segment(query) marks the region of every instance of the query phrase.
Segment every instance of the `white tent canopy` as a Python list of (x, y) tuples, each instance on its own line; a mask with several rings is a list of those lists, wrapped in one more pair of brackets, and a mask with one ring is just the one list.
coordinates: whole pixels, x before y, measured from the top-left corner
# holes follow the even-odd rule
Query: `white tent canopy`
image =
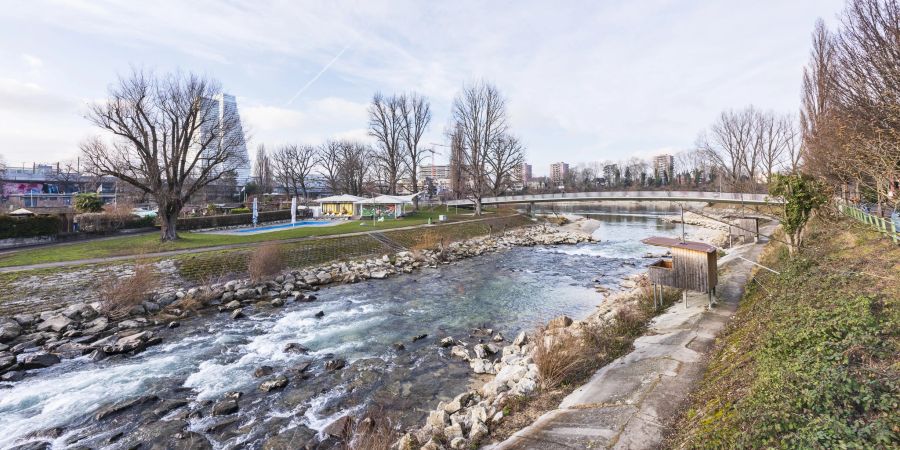
[(341, 194), (343, 195), (338, 195), (321, 198), (314, 201), (320, 203), (354, 203), (364, 199), (365, 198), (347, 194)]
[(28, 216), (35, 215), (32, 211), (22, 208), (16, 210), (9, 213), (9, 215), (16, 216)]
[(382, 195), (372, 198), (364, 199), (360, 199), (354, 203), (365, 205), (366, 204), (379, 204), (383, 205), (390, 204), (407, 204), (412, 203), (412, 199), (406, 199), (405, 197), (386, 195)]

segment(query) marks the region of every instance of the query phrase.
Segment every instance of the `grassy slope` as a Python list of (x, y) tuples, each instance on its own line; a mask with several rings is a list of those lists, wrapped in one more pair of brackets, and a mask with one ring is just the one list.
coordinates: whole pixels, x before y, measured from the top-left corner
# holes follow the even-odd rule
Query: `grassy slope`
[(773, 447), (806, 448), (887, 448), (898, 445), (900, 429), (900, 319), (900, 248), (883, 239), (846, 221), (835, 223), (814, 222), (808, 248), (800, 258), (790, 261), (784, 248), (772, 247), (762, 262), (781, 272), (780, 276), (762, 270), (750, 284), (737, 314), (721, 338), (702, 383), (692, 399), (692, 406), (675, 426), (675, 434), (669, 444), (676, 448), (750, 448)]
[[(14, 253), (0, 255), (0, 267), (34, 264), (113, 256), (127, 255), (245, 243), (249, 243), (314, 236), (333, 235), (373, 230), (372, 221), (365, 221), (367, 226), (361, 226), (359, 221), (348, 221), (347, 223), (326, 227), (302, 227), (294, 229), (250, 235), (229, 235), (202, 233), (181, 233), (179, 241), (162, 244), (155, 233), (106, 239), (101, 240), (22, 250)], [(374, 228), (379, 230), (425, 224), (430, 217), (435, 224), (439, 215), (444, 214), (452, 221), (471, 219), (471, 215), (467, 216), (462, 212), (457, 216), (452, 209), (448, 212), (441, 210), (417, 212), (396, 220), (388, 220), (376, 224)]]

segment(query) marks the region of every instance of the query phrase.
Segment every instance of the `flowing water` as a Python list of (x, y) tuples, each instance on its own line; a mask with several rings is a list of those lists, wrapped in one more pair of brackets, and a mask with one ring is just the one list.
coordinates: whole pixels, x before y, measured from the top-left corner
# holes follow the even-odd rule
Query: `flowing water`
[[(622, 277), (641, 271), (649, 261), (641, 257), (651, 249), (638, 242), (648, 235), (674, 235), (681, 231), (648, 215), (595, 215), (603, 223), (595, 233), (603, 242), (568, 246), (517, 248), (391, 278), (321, 289), (315, 302), (290, 304), (280, 309), (249, 310), (247, 319), (233, 321), (224, 314), (209, 314), (184, 321), (178, 330), (160, 330), (164, 343), (137, 355), (92, 362), (84, 358), (71, 359), (0, 389), (0, 448), (29, 439), (51, 440), (54, 448), (83, 447), (127, 448), (137, 442), (158, 441), (176, 432), (187, 423), (190, 430), (204, 435), (218, 448), (259, 447), (275, 434), (306, 439), (340, 416), (377, 412), (403, 427), (419, 424), (438, 401), (464, 391), (472, 380), (470, 369), (436, 344), (442, 337), (451, 336), (474, 343), (473, 328), (490, 327), (510, 338), (562, 313), (578, 319), (589, 315), (604, 298), (593, 289), (596, 283), (616, 290)], [(264, 364), (290, 379), (286, 389), (263, 394), (256, 387), (268, 377), (254, 378), (253, 371)], [(147, 395), (161, 398), (99, 421), (93, 415), (103, 407)], [(230, 392), (242, 392), (239, 414), (213, 418), (210, 405)], [(284, 352), (288, 342), (297, 342), (311, 349), (307, 355)], [(325, 371), (326, 360), (341, 358), (349, 363), (343, 370)], [(302, 373), (295, 369), (308, 361), (311, 369)], [(412, 337), (423, 334), (429, 337), (413, 342)], [(393, 346), (400, 341), (406, 348), (401, 351)], [(180, 407), (158, 409), (166, 404)]]

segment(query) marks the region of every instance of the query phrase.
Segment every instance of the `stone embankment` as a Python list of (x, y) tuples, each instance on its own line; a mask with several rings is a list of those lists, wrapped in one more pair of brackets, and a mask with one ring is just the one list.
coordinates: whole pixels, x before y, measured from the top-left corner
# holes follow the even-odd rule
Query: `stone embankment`
[[(499, 333), (494, 333), (489, 329), (475, 329), (472, 334), (482, 340), (470, 349), (461, 341), (448, 337), (441, 340), (439, 345), (450, 348), (450, 356), (467, 361), (475, 374), (494, 374), (492, 378), (478, 388), (458, 395), (448, 402), (442, 402), (430, 413), (424, 426), (406, 433), (392, 446), (396, 450), (431, 450), (475, 448), (483, 444), (493, 428), (504, 420), (504, 408), (512, 398), (532, 395), (540, 383), (538, 368), (534, 360), (535, 354), (534, 336), (530, 336), (523, 331), (508, 346), (498, 346), (506, 339)], [(555, 339), (564, 334), (579, 336), (595, 322), (607, 320), (619, 310), (637, 301), (643, 275), (628, 278), (624, 286), (630, 290), (621, 292), (605, 302), (600, 310), (583, 321), (574, 320), (566, 316), (557, 317), (548, 322), (541, 335), (545, 339)]]
[(517, 246), (573, 244), (590, 240), (590, 236), (546, 226), (534, 226), (504, 233), (452, 243), (441, 249), (413, 251), (405, 251), (375, 259), (340, 262), (302, 270), (293, 270), (261, 283), (243, 279), (196, 287), (171, 289), (153, 294), (150, 299), (125, 310), (109, 311), (103, 301), (77, 303), (58, 309), (0, 318), (0, 381), (14, 382), (33, 374), (33, 370), (49, 367), (66, 358), (88, 355), (93, 360), (100, 360), (112, 355), (133, 355), (162, 342), (159, 331), (168, 328), (171, 333), (179, 325), (178, 321), (198, 312), (215, 309), (237, 320), (258, 309), (280, 307), (291, 302), (308, 302), (317, 299), (310, 292), (333, 283), (353, 283), (369, 279), (380, 279), (426, 267), (433, 267), (462, 259)]

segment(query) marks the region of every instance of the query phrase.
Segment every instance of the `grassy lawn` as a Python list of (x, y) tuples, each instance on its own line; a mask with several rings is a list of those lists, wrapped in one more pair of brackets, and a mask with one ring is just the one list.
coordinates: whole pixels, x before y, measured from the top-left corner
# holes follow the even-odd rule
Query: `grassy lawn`
[(721, 338), (702, 382), (683, 418), (672, 429), (676, 431), (669, 448), (895, 448), (900, 436), (900, 301), (900, 247), (858, 225), (846, 220), (828, 223), (816, 222), (808, 238), (809, 246), (799, 258), (789, 259), (784, 248), (771, 247), (761, 262), (781, 273), (757, 272), (756, 281), (751, 281), (737, 313)]
[(453, 222), (474, 218), (469, 211), (460, 210), (458, 215), (452, 207), (449, 212), (440, 207), (432, 211), (419, 211), (398, 219), (379, 222), (353, 220), (339, 225), (323, 227), (302, 227), (280, 231), (247, 235), (231, 235), (187, 232), (179, 234), (181, 239), (175, 242), (161, 243), (157, 233), (113, 238), (101, 240), (28, 249), (8, 254), (0, 255), (0, 267), (4, 267), (128, 255), (136, 255), (166, 251), (258, 242), (316, 236), (334, 235), (375, 230), (387, 230), (395, 228), (425, 224), (429, 218), (436, 224), (440, 214), (447, 215), (448, 221)]

